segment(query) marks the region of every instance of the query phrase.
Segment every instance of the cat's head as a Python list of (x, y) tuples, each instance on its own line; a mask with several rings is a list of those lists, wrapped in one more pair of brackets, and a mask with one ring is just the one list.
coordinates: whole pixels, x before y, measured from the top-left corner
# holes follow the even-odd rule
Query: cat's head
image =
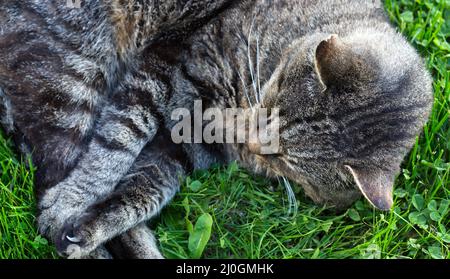
[(262, 107), (280, 108), (280, 150), (278, 154), (258, 155), (258, 160), (274, 173), (288, 177), (302, 185), (307, 195), (318, 203), (325, 203), (341, 208), (349, 206), (362, 193), (373, 206), (383, 210), (390, 209), (393, 202), (392, 193), (395, 176), (399, 173), (401, 163), (420, 133), (430, 113), (432, 101), (432, 82), (422, 60), (413, 48), (399, 35), (391, 32), (381, 33), (364, 31), (344, 36), (319, 34), (299, 40), (289, 47), (276, 70), (263, 89)]

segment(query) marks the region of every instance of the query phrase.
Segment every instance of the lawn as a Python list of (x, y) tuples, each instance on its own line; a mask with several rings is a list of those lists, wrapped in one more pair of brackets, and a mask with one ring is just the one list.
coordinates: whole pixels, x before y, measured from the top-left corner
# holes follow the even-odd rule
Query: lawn
[[(169, 258), (396, 258), (450, 258), (450, 220), (449, 216), (450, 198), (450, 125), (448, 119), (450, 112), (450, 0), (386, 0), (386, 8), (393, 21), (427, 60), (427, 64), (434, 77), (435, 102), (432, 116), (422, 135), (402, 166), (402, 172), (397, 178), (394, 196), (396, 206), (389, 212), (381, 212), (373, 209), (362, 199), (346, 212), (337, 213), (316, 206), (306, 198), (300, 187), (293, 185), (297, 198), (298, 210), (290, 210), (286, 191), (283, 184), (252, 176), (235, 164), (225, 167), (215, 167), (208, 171), (197, 172), (183, 182), (182, 190), (175, 199), (151, 225), (160, 239), (160, 245), (164, 255)], [(46, 240), (37, 233), (34, 217), (35, 203), (33, 192), (33, 169), (27, 167), (28, 158), (19, 158), (12, 150), (12, 142), (0, 135), (0, 162), (1, 166), (0, 199), (0, 258), (56, 258), (56, 253)]]

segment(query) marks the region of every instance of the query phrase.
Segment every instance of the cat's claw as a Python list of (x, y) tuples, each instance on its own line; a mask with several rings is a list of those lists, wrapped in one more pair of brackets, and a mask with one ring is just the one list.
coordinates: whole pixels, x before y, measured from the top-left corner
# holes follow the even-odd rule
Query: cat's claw
[(78, 259), (83, 257), (87, 255), (95, 249), (95, 247), (91, 248), (88, 244), (85, 237), (83, 237), (81, 231), (73, 226), (73, 224), (67, 224), (62, 230), (59, 237), (57, 238), (55, 242), (58, 254), (69, 259)]
[(81, 241), (81, 239), (77, 237), (72, 237), (68, 235), (66, 236), (67, 240), (69, 240), (71, 242), (76, 243), (80, 243)]

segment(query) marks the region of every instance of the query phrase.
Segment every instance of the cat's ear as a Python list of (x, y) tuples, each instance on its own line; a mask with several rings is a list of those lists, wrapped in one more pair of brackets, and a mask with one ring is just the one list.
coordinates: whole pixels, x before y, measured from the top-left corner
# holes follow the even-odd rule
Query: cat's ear
[(376, 167), (356, 167), (345, 165), (352, 175), (358, 187), (367, 200), (375, 207), (381, 210), (387, 211), (392, 207), (393, 203), (393, 187), (395, 176), (395, 172), (388, 171), (382, 170)]
[(315, 56), (315, 62), (316, 72), (323, 86), (326, 88), (334, 84), (338, 84), (342, 79), (346, 77), (354, 62), (350, 47), (345, 44), (337, 35), (333, 34), (328, 38), (320, 42), (316, 49)]

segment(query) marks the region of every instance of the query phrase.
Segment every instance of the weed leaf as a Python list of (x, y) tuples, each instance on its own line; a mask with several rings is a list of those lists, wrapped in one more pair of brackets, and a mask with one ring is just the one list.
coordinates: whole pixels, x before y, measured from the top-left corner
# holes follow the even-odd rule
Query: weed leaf
[(201, 256), (210, 238), (211, 234), (211, 230), (213, 221), (211, 215), (207, 213), (205, 213), (199, 217), (195, 225), (192, 233), (190, 234), (188, 247), (191, 257), (198, 260)]

